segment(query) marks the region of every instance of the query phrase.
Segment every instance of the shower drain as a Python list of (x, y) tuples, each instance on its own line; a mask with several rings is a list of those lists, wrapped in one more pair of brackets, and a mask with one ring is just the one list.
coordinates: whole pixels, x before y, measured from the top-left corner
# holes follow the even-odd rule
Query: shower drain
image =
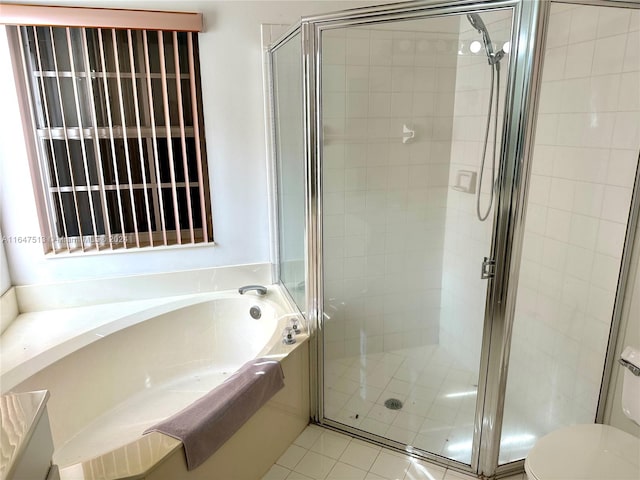
[(403, 404), (401, 400), (394, 398), (390, 398), (386, 400), (385, 400), (384, 404), (386, 408), (393, 410), (400, 410), (403, 406)]

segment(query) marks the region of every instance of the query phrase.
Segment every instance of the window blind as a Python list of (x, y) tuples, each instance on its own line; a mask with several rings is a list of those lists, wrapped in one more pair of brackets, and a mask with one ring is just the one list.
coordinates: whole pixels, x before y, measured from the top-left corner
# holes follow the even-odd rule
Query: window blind
[(19, 26), (14, 28), (18, 39), (38, 150), (41, 185), (49, 218), (48, 251), (61, 252), (164, 246), (212, 242), (212, 231), (204, 141), (202, 137), (202, 113), (196, 32), (137, 29), (34, 26)]

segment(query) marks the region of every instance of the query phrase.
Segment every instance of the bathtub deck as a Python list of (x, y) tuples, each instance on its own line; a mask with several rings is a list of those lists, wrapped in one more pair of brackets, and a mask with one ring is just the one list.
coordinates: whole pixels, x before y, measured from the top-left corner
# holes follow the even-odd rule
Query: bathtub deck
[(212, 292), (182, 296), (112, 303), (25, 313), (19, 315), (0, 337), (1, 390), (4, 394), (26, 379), (64, 357), (108, 335), (174, 309), (213, 297)]
[(160, 421), (184, 408), (220, 384), (241, 365), (230, 365), (222, 367), (218, 366), (214, 369), (199, 371), (185, 377), (161, 384), (151, 386), (126, 400), (100, 416), (66, 443), (54, 452), (53, 461), (61, 467), (71, 465), (110, 451), (135, 440), (141, 436), (143, 431)]

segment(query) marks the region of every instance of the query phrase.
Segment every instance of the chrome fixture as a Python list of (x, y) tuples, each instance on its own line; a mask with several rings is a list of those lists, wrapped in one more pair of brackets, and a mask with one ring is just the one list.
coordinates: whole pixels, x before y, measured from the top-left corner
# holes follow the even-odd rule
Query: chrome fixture
[(498, 64), (505, 55), (506, 53), (502, 49), (495, 54), (494, 51), (490, 36), (486, 27), (480, 16), (474, 12), (466, 15), (469, 22), (482, 36), (484, 46), (488, 59), (489, 66), (490, 65)]
[(261, 311), (260, 307), (256, 306), (252, 306), (249, 311), (250, 315), (253, 319), (260, 319), (262, 314)]
[(387, 409), (394, 410), (398, 410), (402, 409), (403, 405), (402, 401), (396, 398), (390, 398), (386, 400), (385, 399), (384, 405)]
[(640, 376), (640, 367), (637, 366), (632, 363), (626, 359), (622, 357), (618, 359), (618, 363), (629, 370), (634, 376)]
[[(492, 207), (495, 195), (495, 185), (497, 181), (495, 177), (496, 163), (496, 150), (498, 123), (499, 92), (500, 88), (500, 61), (505, 55), (504, 49), (494, 54), (493, 46), (490, 36), (486, 27), (480, 16), (474, 12), (466, 15), (469, 22), (481, 35), (491, 71), (491, 79), (488, 110), (485, 130), (484, 143), (481, 162), (476, 199), (476, 213), (479, 220), (484, 222), (488, 217)], [(490, 200), (486, 212), (482, 213), (480, 206), (480, 201), (489, 134), (493, 107), (493, 99), (495, 95), (495, 102), (494, 125), (491, 176), (491, 181)]]
[(495, 260), (489, 258), (485, 256), (482, 263), (481, 272), (481, 279), (487, 279), (495, 277), (495, 270), (496, 264)]
[(289, 320), (289, 327), (297, 334), (301, 334), (300, 319), (296, 317), (293, 318)]
[(483, 42), (488, 56), (491, 56), (493, 54), (493, 50), (489, 34), (484, 23), (479, 15), (475, 13), (467, 14), (467, 18), (472, 27), (476, 29), (478, 33), (482, 33)]
[(292, 328), (286, 327), (283, 333), (283, 343), (287, 345), (295, 344), (296, 342), (296, 335)]
[(249, 285), (241, 287), (238, 290), (239, 294), (243, 295), (244, 294), (249, 291), (255, 290), (259, 295), (266, 295), (267, 291), (267, 288), (263, 286), (259, 285)]

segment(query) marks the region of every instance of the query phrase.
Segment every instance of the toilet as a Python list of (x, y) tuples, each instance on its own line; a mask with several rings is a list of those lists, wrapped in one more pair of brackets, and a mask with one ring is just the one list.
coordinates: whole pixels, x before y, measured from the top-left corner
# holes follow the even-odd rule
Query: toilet
[[(569, 426), (553, 432), (539, 439), (525, 460), (525, 471), (529, 480), (640, 480), (640, 439), (630, 434), (608, 425), (595, 424)], [(628, 347), (622, 353), (620, 363), (625, 367), (623, 383), (622, 406), (625, 415), (640, 426), (640, 350)]]

